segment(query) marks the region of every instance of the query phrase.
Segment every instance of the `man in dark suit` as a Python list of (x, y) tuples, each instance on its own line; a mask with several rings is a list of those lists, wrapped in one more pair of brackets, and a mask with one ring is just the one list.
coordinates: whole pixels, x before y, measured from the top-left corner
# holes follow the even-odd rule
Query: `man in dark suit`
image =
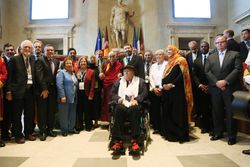
[(239, 53), (234, 51), (227, 51), (227, 42), (225, 36), (220, 36), (215, 39), (215, 44), (218, 51), (208, 57), (207, 62), (205, 68), (206, 75), (208, 79), (209, 83), (209, 91), (211, 95), (212, 104), (212, 108), (214, 128), (214, 136), (209, 139), (213, 141), (218, 139), (223, 138), (223, 134), (224, 114), (226, 118), (226, 124), (228, 136), (228, 145), (232, 145), (236, 143), (237, 129), (236, 131), (235, 123), (233, 119), (232, 106), (232, 102), (233, 98), (232, 93), (240, 88), (239, 77), (242, 71), (242, 66)]
[[(190, 41), (188, 44), (188, 46), (190, 50), (190, 51), (186, 56), (186, 61), (187, 59), (190, 74), (192, 74), (193, 66), (194, 62), (197, 58), (201, 56), (201, 54), (199, 50), (198, 43), (195, 41)], [(190, 75), (192, 84), (192, 88), (193, 96), (194, 105), (192, 113), (192, 115), (195, 119), (198, 118), (199, 114), (198, 109), (197, 111), (198, 99), (199, 101), (198, 96), (198, 88), (195, 86), (194, 81), (192, 75)]]
[(21, 120), (22, 112), (24, 115), (24, 134), (26, 139), (33, 141), (36, 139), (32, 134), (33, 130), (34, 110), (34, 99), (35, 77), (35, 70), (34, 68), (35, 64), (35, 60), (32, 56), (33, 50), (33, 46), (32, 42), (28, 40), (25, 40), (21, 43), (22, 53), (23, 54), (15, 56), (11, 58), (8, 67), (7, 91), (7, 100), (13, 100), (13, 129), (16, 143), (21, 144), (25, 142), (24, 137), (22, 133), (22, 125)]
[[(10, 130), (12, 121), (12, 101), (8, 101), (6, 98), (6, 94), (7, 90), (6, 83), (3, 87), (3, 102), (4, 108), (3, 119), (2, 123), (1, 136), (2, 140), (7, 141), (11, 140), (9, 131)], [(5, 43), (3, 47), (3, 59), (7, 69), (9, 62), (10, 58), (14, 56), (15, 52), (14, 50), (14, 46), (12, 44), (8, 43)]]
[(142, 57), (141, 57), (137, 54), (136, 53), (132, 53), (133, 48), (132, 48), (131, 44), (125, 44), (124, 47), (124, 49), (126, 53), (126, 55), (123, 60), (123, 67), (127, 66), (125, 65), (130, 65), (134, 66), (136, 70), (135, 75), (141, 78), (144, 78), (145, 75), (144, 72), (143, 60)]
[(224, 30), (223, 34), (224, 36), (227, 40), (227, 50), (230, 51), (230, 50), (240, 52), (240, 47), (238, 42), (234, 40), (233, 35), (234, 37), (234, 31), (230, 29), (225, 29), (227, 30)]
[(240, 54), (242, 62), (245, 62), (246, 58), (247, 58), (249, 50), (250, 50), (250, 29), (243, 29), (241, 32), (242, 42), (240, 42)]
[(154, 56), (152, 52), (153, 51), (148, 50), (146, 52), (145, 50), (144, 57), (144, 64), (143, 62), (144, 67), (144, 71), (145, 77), (143, 78), (148, 85), (149, 83), (149, 76), (150, 68), (154, 62), (153, 61), (153, 56)]
[(40, 133), (40, 140), (42, 141), (46, 140), (47, 135), (53, 137), (57, 136), (56, 135), (53, 131), (52, 131), (54, 127), (54, 121), (55, 113), (57, 110), (57, 102), (56, 81), (56, 77), (57, 71), (59, 67), (59, 61), (53, 58), (54, 54), (54, 48), (51, 44), (47, 44), (44, 49), (45, 56), (38, 57), (35, 68), (36, 70), (37, 87), (39, 96), (37, 103), (38, 108), (38, 125)]
[(201, 55), (194, 61), (192, 75), (195, 87), (198, 88), (197, 95), (198, 100), (199, 98), (199, 103), (197, 103), (197, 108), (199, 115), (199, 124), (201, 129), (201, 133), (204, 133), (209, 132), (213, 129), (211, 129), (212, 125), (212, 116), (210, 95), (208, 93), (208, 82), (207, 78), (205, 74), (205, 68), (206, 60), (208, 59), (209, 55), (209, 46), (208, 42), (204, 41), (202, 41), (200, 45), (200, 49)]

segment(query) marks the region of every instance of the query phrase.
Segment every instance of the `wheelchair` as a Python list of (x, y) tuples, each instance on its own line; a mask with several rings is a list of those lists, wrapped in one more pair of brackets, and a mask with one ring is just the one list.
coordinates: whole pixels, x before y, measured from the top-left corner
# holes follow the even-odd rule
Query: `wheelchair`
[[(140, 135), (138, 141), (140, 148), (139, 154), (142, 155), (148, 150), (148, 146), (151, 142), (152, 141), (150, 137), (150, 125), (149, 110), (148, 112), (149, 106), (150, 101), (144, 101), (142, 104), (141, 112), (140, 125)], [(109, 134), (109, 139), (110, 141), (108, 145), (108, 149), (110, 152), (112, 145), (113, 147), (114, 142), (112, 139), (112, 130), (114, 125), (115, 119), (115, 112), (116, 102), (111, 102), (109, 103), (110, 107), (110, 115)], [(132, 138), (131, 133), (131, 129), (129, 120), (126, 120), (124, 124), (125, 130), (124, 135), (125, 133), (124, 140), (124, 144), (125, 148), (128, 147), (129, 147), (129, 142)], [(119, 153), (117, 154), (125, 155), (125, 150), (127, 149), (125, 149)], [(130, 149), (129, 152), (131, 155)]]

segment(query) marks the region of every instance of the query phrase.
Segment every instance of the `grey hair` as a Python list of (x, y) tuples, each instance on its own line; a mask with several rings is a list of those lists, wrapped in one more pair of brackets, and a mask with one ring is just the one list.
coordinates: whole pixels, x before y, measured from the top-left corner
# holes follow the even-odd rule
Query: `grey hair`
[(165, 55), (165, 51), (163, 49), (159, 49), (155, 51), (155, 54), (161, 54)]

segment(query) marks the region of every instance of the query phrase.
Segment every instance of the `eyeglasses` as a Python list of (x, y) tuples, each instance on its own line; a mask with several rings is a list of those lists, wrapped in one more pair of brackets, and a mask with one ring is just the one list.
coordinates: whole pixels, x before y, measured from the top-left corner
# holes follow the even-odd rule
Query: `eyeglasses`
[(218, 41), (220, 42), (215, 42), (215, 44), (221, 44), (227, 42), (225, 41)]
[(6, 49), (7, 53), (9, 51), (14, 51), (14, 49)]

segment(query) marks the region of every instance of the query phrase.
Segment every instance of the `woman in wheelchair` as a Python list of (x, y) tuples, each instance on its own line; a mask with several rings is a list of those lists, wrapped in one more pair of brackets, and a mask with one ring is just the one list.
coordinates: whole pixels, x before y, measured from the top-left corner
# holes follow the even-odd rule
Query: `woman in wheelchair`
[(125, 152), (124, 143), (125, 138), (124, 129), (124, 124), (127, 119), (131, 122), (131, 141), (130, 152), (136, 152), (141, 150), (140, 146), (139, 139), (141, 133), (140, 128), (140, 123), (142, 103), (147, 96), (147, 91), (146, 86), (144, 80), (136, 76), (135, 75), (135, 69), (132, 65), (128, 65), (124, 67), (123, 72), (124, 76), (119, 79), (113, 86), (111, 92), (111, 97), (113, 102), (115, 102), (114, 117), (114, 124), (111, 130), (111, 137), (112, 135), (111, 144), (111, 149), (114, 153)]

